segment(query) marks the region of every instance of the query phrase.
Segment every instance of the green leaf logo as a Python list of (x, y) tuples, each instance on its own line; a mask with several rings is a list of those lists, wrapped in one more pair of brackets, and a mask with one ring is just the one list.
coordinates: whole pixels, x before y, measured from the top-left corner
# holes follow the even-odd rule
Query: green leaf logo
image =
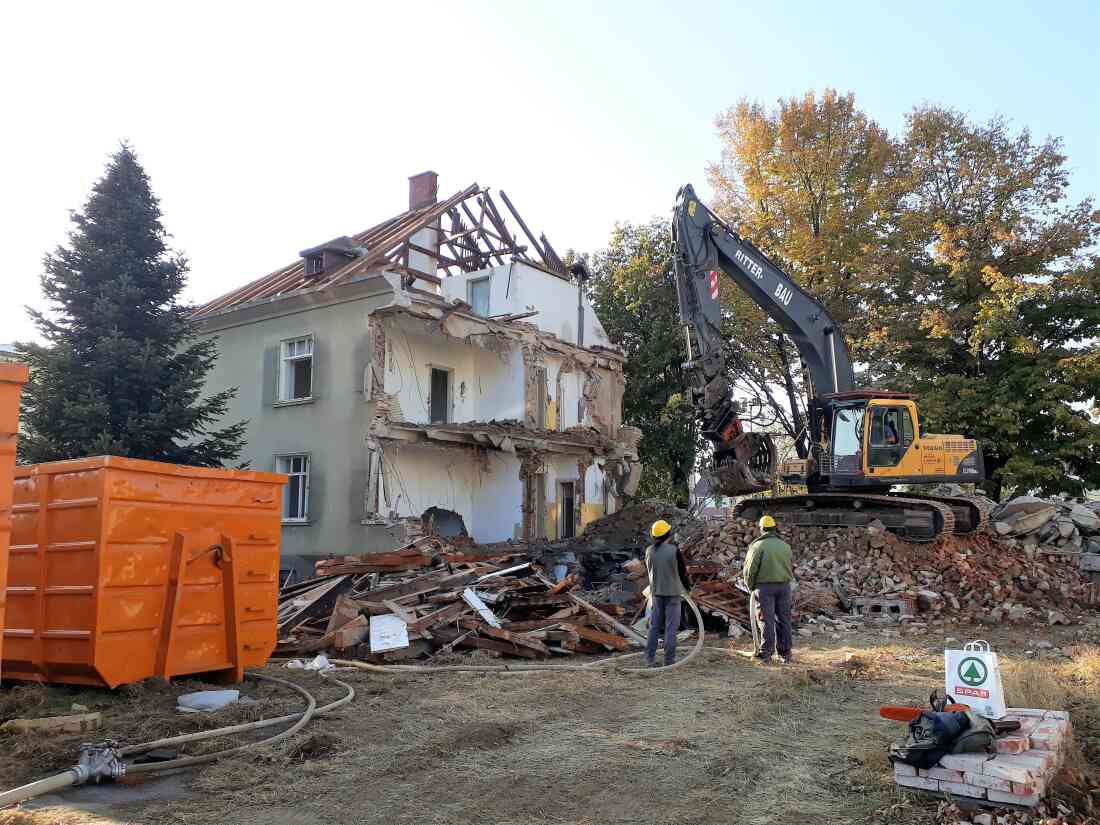
[(984, 684), (988, 676), (988, 669), (984, 663), (979, 659), (973, 657), (969, 657), (962, 660), (958, 665), (957, 672), (960, 679), (968, 686), (975, 687)]

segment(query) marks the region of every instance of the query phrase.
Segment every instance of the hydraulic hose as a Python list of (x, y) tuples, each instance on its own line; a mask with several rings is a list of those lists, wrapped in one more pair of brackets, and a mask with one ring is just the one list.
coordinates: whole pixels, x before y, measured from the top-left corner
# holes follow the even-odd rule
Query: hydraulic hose
[(0, 808), (14, 805), (32, 798), (69, 787), (79, 783), (79, 776), (75, 767), (61, 773), (0, 793)]
[[(317, 708), (314, 700), (312, 711), (308, 706), (306, 711), (258, 721), (172, 737), (124, 747), (119, 752), (120, 757), (142, 753), (158, 748), (165, 747), (253, 730), (297, 720), (297, 724), (276, 737), (236, 748), (234, 751), (246, 748), (256, 747), (288, 736), (303, 726), (303, 716), (308, 723), (309, 718), (329, 712), (354, 700), (355, 692), (351, 685), (331, 677), (325, 677), (349, 691), (343, 697), (327, 705)], [(250, 672), (250, 677), (289, 686), (312, 701), (311, 695), (298, 685), (283, 679)], [(146, 767), (142, 765), (129, 766), (126, 772), (148, 772), (139, 770)], [(148, 763), (157, 767), (167, 765), (168, 762)], [(231, 752), (227, 750), (216, 755)]]
[[(314, 697), (299, 685), (280, 678), (249, 672), (248, 677), (288, 686), (306, 698), (307, 706), (304, 711), (264, 720), (162, 739), (123, 748), (116, 752), (117, 757), (142, 753), (156, 748), (228, 735), (294, 721), (290, 728), (266, 739), (234, 747), (214, 753), (159, 762), (125, 766), (124, 774), (138, 774), (172, 770), (213, 762), (231, 754), (272, 744), (291, 736), (303, 727), (315, 716), (331, 711), (352, 701), (355, 696), (354, 686), (329, 676), (324, 677), (346, 689), (347, 693), (338, 700), (318, 708)], [(88, 781), (92, 776), (82, 764), (63, 772), (0, 794), (0, 808), (16, 804), (38, 796)]]
[[(590, 672), (597, 668), (620, 664), (624, 660), (641, 656), (643, 651), (603, 659), (581, 665), (549, 664), (474, 665), (378, 665), (352, 660), (330, 660), (334, 665), (352, 667), (371, 672), (401, 674), (463, 672), (502, 673), (555, 672)], [(705, 637), (702, 615), (694, 601), (686, 595), (685, 600), (695, 616), (698, 632), (696, 644), (686, 656), (670, 665), (661, 668), (629, 667), (621, 670), (645, 676), (657, 675), (686, 665), (703, 649)]]

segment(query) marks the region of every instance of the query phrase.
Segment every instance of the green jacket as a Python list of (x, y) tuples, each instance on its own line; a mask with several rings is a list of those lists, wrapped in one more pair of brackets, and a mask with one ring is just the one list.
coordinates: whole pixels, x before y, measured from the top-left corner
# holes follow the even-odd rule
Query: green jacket
[(779, 537), (775, 531), (769, 530), (749, 546), (743, 568), (743, 577), (750, 590), (755, 590), (761, 583), (785, 583), (793, 580), (793, 560), (791, 547)]

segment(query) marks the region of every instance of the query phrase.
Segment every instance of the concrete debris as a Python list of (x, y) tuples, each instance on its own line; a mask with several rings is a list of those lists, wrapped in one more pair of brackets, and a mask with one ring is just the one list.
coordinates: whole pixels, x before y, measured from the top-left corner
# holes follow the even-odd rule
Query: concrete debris
[(216, 711), (240, 701), (240, 692), (236, 690), (226, 690), (216, 690), (200, 691), (181, 695), (177, 697), (177, 711), (187, 713), (196, 713)]
[(1069, 502), (1059, 499), (1046, 500), (1030, 496), (1020, 496), (993, 508), (990, 513), (990, 522), (993, 532), (999, 536), (1018, 539), (1032, 546), (1040, 545), (1059, 549), (1080, 550), (1091, 541), (1090, 536), (1100, 535), (1100, 502), (1091, 502), (1084, 504)]

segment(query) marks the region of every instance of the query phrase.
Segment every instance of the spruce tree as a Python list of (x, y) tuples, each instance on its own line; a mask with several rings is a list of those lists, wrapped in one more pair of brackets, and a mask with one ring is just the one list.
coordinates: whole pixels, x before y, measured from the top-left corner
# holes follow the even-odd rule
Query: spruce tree
[(38, 462), (97, 455), (115, 455), (202, 466), (221, 466), (238, 458), (243, 448), (245, 422), (217, 428), (236, 389), (202, 398), (203, 381), (218, 356), (214, 340), (197, 338), (197, 326), (180, 300), (188, 269), (186, 258), (168, 247), (160, 206), (146, 174), (130, 146), (123, 144), (111, 158), (103, 177), (95, 185), (83, 211), (73, 211), (69, 244), (45, 256), (41, 286), (51, 311), (28, 310), (46, 344), (21, 344), (33, 371), (23, 396), (23, 427), (18, 444), (21, 461)]

